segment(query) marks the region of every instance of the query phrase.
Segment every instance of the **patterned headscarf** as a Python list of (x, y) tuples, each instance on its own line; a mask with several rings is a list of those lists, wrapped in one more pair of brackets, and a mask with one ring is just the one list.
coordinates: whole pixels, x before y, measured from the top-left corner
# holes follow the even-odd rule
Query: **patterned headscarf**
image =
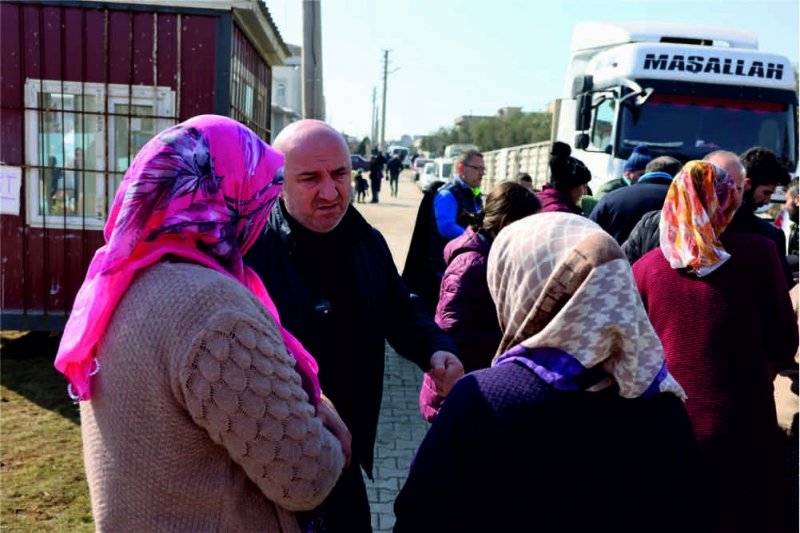
[(673, 181), (668, 192), (661, 215), (660, 224), (660, 248), (673, 269), (688, 268), (699, 277), (705, 276), (720, 267), (730, 256), (725, 250), (719, 238), (733, 217), (740, 204), (733, 179), (723, 170), (706, 161), (689, 161)]
[(660, 392), (671, 392), (685, 400), (685, 392), (667, 371), (663, 349), (643, 306), (628, 262), (616, 241), (596, 224), (583, 217), (571, 214), (554, 212), (525, 218), (506, 227), (494, 241), (488, 260), (488, 281), (491, 294), (496, 303), (503, 338), (492, 365), (514, 361), (525, 365), (556, 389), (598, 391), (616, 383), (623, 398), (649, 397)]
[[(106, 244), (96, 252), (67, 322), (55, 361), (56, 368), (66, 375), (70, 383), (70, 393), (77, 401), (91, 398), (90, 378), (99, 368), (95, 349), (116, 307), (137, 272), (169, 254), (192, 260), (236, 279), (254, 293), (280, 325), (278, 312), (259, 277), (243, 263), (242, 255), (253, 244), (265, 225), (283, 183), (283, 156), (260, 140), (252, 131), (230, 118), (203, 114), (165, 130), (149, 141), (141, 150), (128, 170), (117, 192), (104, 232)], [(287, 349), (294, 357), (300, 370), (310, 382), (316, 405), (319, 399), (318, 367), (315, 361), (295, 338), (280, 327)]]

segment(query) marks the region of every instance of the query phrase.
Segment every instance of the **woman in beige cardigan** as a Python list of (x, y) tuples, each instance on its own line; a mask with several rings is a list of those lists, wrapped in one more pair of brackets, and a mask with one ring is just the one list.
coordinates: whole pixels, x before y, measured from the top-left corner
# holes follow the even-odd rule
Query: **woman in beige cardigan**
[(56, 367), (69, 378), (71, 394), (80, 401), (85, 463), (97, 531), (300, 531), (317, 522), (297, 519), (295, 512), (315, 509), (332, 489), (349, 455), (349, 434), (331, 405), (320, 395), (315, 361), (280, 324), (278, 315), (261, 281), (242, 263), (242, 256), (262, 229), (282, 183), (282, 157), (235, 120), (209, 115), (196, 117), (160, 133), (141, 150), (119, 187), (105, 231), (107, 245), (98, 250), (78, 295), (56, 359)]

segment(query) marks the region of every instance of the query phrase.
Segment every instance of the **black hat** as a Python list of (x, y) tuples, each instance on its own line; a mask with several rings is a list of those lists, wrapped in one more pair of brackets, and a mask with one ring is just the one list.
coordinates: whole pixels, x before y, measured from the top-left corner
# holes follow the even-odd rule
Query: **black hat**
[(566, 192), (580, 185), (588, 183), (591, 179), (591, 172), (582, 161), (570, 156), (571, 152), (570, 146), (565, 143), (557, 141), (551, 146), (551, 158), (549, 164), (551, 172), (551, 185), (559, 191)]

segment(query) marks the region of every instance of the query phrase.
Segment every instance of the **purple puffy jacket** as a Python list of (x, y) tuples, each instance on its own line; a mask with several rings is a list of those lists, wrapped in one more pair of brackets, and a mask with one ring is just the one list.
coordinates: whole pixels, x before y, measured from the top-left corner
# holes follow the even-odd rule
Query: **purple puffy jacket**
[[(452, 337), (458, 349), (459, 357), (466, 372), (489, 367), (499, 345), (502, 337), (494, 303), (490, 294), (487, 281), (487, 261), (491, 243), (468, 227), (463, 234), (449, 242), (445, 248), (444, 257), (447, 267), (443, 277), (435, 319), (436, 323)], [(432, 423), (444, 399), (438, 396), (432, 380), (426, 373), (420, 394), (420, 408), (424, 418)]]
[(487, 279), (487, 264), (490, 245), (488, 239), (468, 228), (461, 236), (449, 242), (444, 251), (444, 256), (447, 266), (442, 281), (435, 319), (436, 323), (454, 339), (458, 350), (460, 359), (466, 372), (489, 367), (502, 337), (495, 306), (489, 291)]
[(549, 184), (544, 184), (542, 192), (535, 192), (542, 204), (542, 213), (549, 212), (562, 212), (571, 213), (579, 215), (583, 215), (583, 210), (573, 202), (569, 195), (555, 189)]

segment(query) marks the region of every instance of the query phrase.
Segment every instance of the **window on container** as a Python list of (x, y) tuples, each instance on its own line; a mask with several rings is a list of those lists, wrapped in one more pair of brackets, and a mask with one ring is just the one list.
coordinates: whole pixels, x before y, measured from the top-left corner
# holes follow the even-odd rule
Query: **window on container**
[(270, 93), (268, 69), (252, 47), (241, 34), (236, 33), (234, 56), (232, 61), (231, 78), (231, 117), (241, 122), (250, 128), (262, 139), (268, 140), (270, 135), (269, 131)]
[(131, 160), (141, 146), (157, 132), (174, 123), (174, 94), (171, 89), (110, 84), (65, 82), (58, 80), (29, 80), (26, 84), (26, 165), (27, 223), (32, 226), (53, 226), (69, 228), (102, 228), (115, 192)]
[(37, 129), (38, 161), (42, 168), (39, 174), (39, 188), (35, 205), (36, 215), (43, 217), (49, 216), (72, 217), (93, 216), (98, 189), (98, 184), (93, 170), (97, 170), (97, 122), (95, 116), (86, 114), (97, 112), (98, 101), (95, 95), (80, 95), (61, 92), (41, 91), (38, 96), (39, 105), (42, 110), (42, 121)]

